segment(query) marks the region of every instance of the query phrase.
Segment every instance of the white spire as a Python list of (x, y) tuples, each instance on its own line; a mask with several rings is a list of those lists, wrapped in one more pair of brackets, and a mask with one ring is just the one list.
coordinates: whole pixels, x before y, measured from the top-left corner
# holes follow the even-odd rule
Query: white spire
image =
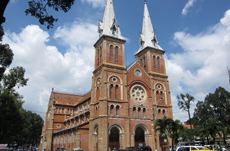
[(143, 24), (142, 29), (142, 33), (140, 35), (139, 40), (140, 46), (141, 44), (140, 48), (137, 53), (138, 53), (145, 48), (149, 46), (150, 47), (156, 48), (162, 50), (164, 50), (159, 46), (157, 37), (155, 31), (154, 32), (150, 17), (147, 6), (146, 1), (145, 2), (144, 9)]
[(117, 25), (116, 19), (114, 11), (113, 2), (112, 0), (107, 0), (105, 9), (104, 14), (103, 20), (102, 22), (100, 21), (98, 26), (98, 30), (99, 36), (106, 35), (112, 36), (120, 38), (122, 38), (121, 36), (120, 29)]

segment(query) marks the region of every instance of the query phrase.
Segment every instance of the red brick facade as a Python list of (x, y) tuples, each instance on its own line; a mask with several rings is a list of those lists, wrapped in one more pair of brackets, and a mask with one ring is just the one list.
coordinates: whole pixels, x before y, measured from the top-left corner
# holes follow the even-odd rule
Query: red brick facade
[(125, 40), (114, 36), (103, 34), (95, 44), (95, 70), (93, 71), (92, 86), (91, 91), (84, 95), (76, 95), (51, 92), (50, 100), (48, 105), (47, 114), (42, 133), (42, 137), (40, 147), (40, 151), (44, 149), (48, 151), (54, 150), (58, 147), (64, 147), (69, 151), (74, 148), (80, 147), (87, 151), (109, 151), (115, 148), (125, 149), (126, 147), (144, 145), (150, 146), (154, 150), (161, 150), (160, 144), (165, 144), (160, 138), (158, 133), (154, 132), (154, 121), (165, 116), (173, 118), (172, 108), (168, 77), (166, 74), (164, 55), (164, 50), (152, 47), (145, 47), (135, 55), (136, 61), (126, 68), (125, 63), (125, 47), (124, 49)]

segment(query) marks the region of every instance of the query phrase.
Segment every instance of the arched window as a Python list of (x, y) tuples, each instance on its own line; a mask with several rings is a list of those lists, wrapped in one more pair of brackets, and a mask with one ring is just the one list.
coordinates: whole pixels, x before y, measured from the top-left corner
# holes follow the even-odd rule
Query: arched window
[(156, 103), (159, 101), (159, 91), (156, 91), (156, 100), (157, 98)]
[(161, 117), (161, 110), (159, 108), (158, 113), (158, 119), (162, 118)]
[(116, 116), (119, 116), (119, 106), (116, 106)]
[(146, 62), (145, 57), (143, 57), (144, 67), (145, 71), (146, 69)]
[(135, 115), (136, 109), (134, 106), (133, 111), (133, 116), (135, 119)]
[(154, 69), (155, 72), (156, 70), (156, 57), (154, 55), (153, 57)]
[(102, 61), (102, 48), (100, 46), (100, 64)]
[(163, 110), (163, 117), (165, 117), (165, 110)]
[(138, 118), (142, 117), (141, 116), (141, 108), (138, 108)]
[(142, 59), (140, 59), (140, 63), (142, 67)]
[(114, 107), (115, 106), (111, 105), (110, 110), (110, 115), (113, 116), (113, 111)]
[(147, 109), (143, 108), (143, 118), (145, 118), (145, 114), (146, 110)]
[(113, 47), (114, 46), (110, 45), (110, 62), (113, 62)]
[(97, 51), (97, 56), (98, 58), (97, 57), (98, 67), (99, 65), (99, 48)]
[(115, 50), (115, 62), (118, 63), (118, 47), (116, 45)]
[(160, 57), (158, 55), (157, 59), (158, 65), (158, 71), (161, 72), (160, 63)]
[(163, 95), (162, 94), (163, 92), (162, 91), (160, 92), (161, 96), (160, 99), (161, 97), (161, 104), (163, 104)]
[(110, 97), (112, 100), (113, 96), (113, 85), (111, 83), (110, 88)]
[(118, 99), (118, 85), (116, 85), (115, 90), (115, 98)]

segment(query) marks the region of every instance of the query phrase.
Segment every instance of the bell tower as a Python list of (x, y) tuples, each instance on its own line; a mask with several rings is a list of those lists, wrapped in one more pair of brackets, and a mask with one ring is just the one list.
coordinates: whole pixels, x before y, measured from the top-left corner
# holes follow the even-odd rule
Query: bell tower
[(127, 88), (125, 87), (126, 81), (125, 53), (124, 45), (126, 41), (124, 39), (121, 35), (120, 29), (117, 23), (114, 10), (113, 1), (111, 0), (107, 0), (105, 9), (104, 14), (103, 21), (99, 21), (98, 28), (99, 38), (94, 45), (95, 49), (95, 69), (93, 72), (92, 84), (91, 97), (90, 117), (89, 136), (89, 150), (104, 150), (109, 148), (108, 131), (109, 124), (115, 114), (117, 117), (122, 112), (123, 116), (128, 115), (128, 111), (121, 111), (121, 107), (126, 103), (127, 105), (127, 94), (125, 93)]

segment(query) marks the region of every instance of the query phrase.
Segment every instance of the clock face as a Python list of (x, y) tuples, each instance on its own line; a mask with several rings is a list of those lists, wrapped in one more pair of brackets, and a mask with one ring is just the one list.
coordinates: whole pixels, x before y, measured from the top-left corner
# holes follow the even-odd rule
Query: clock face
[(144, 88), (140, 85), (134, 85), (132, 88), (130, 93), (132, 100), (138, 104), (142, 104), (146, 101), (147, 95), (147, 94)]

